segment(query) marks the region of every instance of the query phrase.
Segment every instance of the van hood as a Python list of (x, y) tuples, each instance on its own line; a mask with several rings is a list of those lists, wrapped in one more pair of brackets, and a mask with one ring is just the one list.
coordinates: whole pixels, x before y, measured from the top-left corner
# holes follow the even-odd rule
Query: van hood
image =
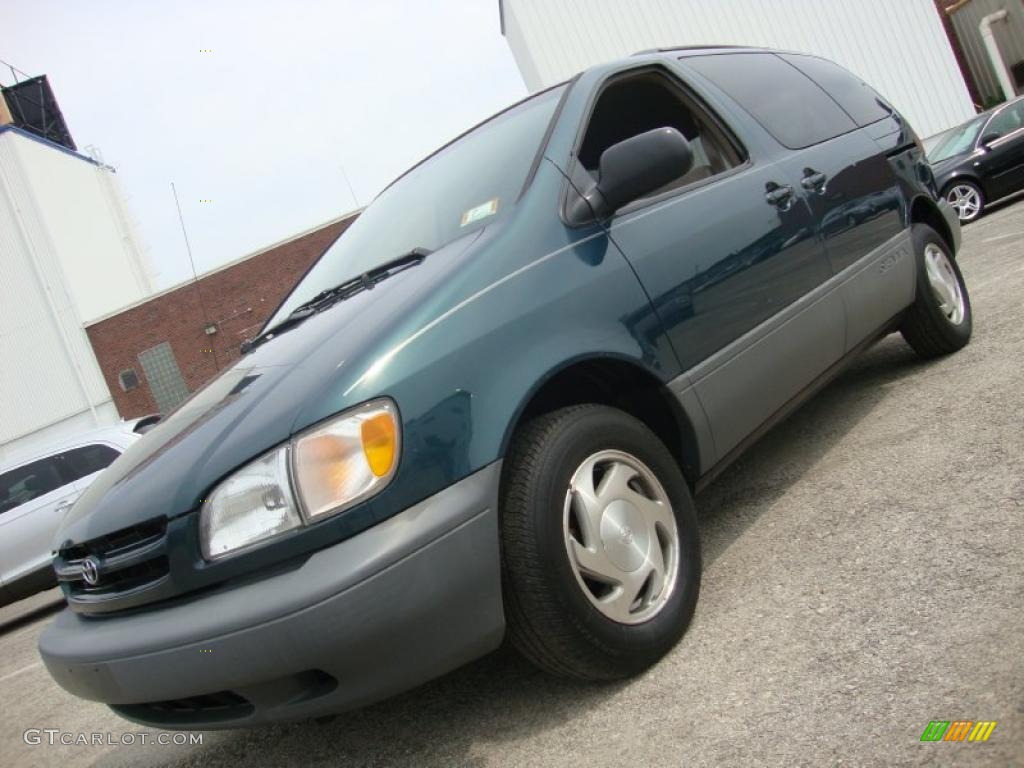
[(444, 281), (484, 230), (479, 230), (436, 251), (419, 265), (399, 271), (382, 282), (324, 310), (252, 350), (192, 396), (126, 450), (93, 482), (72, 508), (55, 536), (55, 550), (155, 518), (174, 517), (194, 510), (216, 483), (245, 463), (287, 440), (322, 416), (325, 402), (336, 413), (358, 403), (346, 401), (346, 389), (365, 369), (365, 362), (396, 327)]

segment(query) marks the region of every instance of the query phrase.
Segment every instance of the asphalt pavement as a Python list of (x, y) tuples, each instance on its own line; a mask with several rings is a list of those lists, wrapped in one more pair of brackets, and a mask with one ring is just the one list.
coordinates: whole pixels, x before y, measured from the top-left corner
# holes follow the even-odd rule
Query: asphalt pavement
[[(0, 764), (7, 766), (408, 766), (585, 766), (878, 765), (1024, 765), (1024, 202), (1002, 207), (965, 229), (960, 261), (976, 312), (973, 343), (953, 357), (922, 363), (896, 334), (865, 353), (848, 371), (764, 439), (698, 498), (705, 557), (704, 582), (695, 621), (684, 639), (663, 661), (638, 679), (614, 685), (582, 685), (548, 678), (505, 649), (402, 697), (330, 720), (202, 735), (202, 744), (153, 744), (161, 734), (123, 721), (101, 705), (76, 699), (51, 682), (36, 653), (37, 636), (61, 606), (55, 590), (0, 610)], [(994, 720), (997, 724), (986, 743), (920, 742), (931, 720)], [(104, 744), (60, 744), (82, 738), (96, 733)]]

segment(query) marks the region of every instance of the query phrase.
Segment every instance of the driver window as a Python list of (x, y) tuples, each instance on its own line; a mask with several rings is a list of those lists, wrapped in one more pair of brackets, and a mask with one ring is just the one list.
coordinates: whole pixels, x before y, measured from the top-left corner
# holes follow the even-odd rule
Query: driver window
[(985, 129), (985, 135), (998, 134), (1000, 137), (1005, 136), (1024, 127), (1024, 104), (1019, 103), (1007, 107), (994, 117)]
[(673, 189), (681, 188), (724, 172), (742, 163), (744, 158), (708, 113), (666, 75), (649, 71), (613, 82), (600, 95), (591, 116), (579, 154), (579, 162), (596, 179), (601, 155), (611, 145), (655, 128), (674, 127), (689, 141), (694, 157), (693, 167), (688, 173), (653, 193), (652, 197)]

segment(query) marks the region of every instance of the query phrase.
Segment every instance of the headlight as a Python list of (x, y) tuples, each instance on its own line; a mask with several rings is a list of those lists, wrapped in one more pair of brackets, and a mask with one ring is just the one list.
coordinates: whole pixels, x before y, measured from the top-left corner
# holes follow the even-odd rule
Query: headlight
[(398, 425), (395, 410), (389, 401), (376, 401), (348, 412), (342, 416), (298, 437), (295, 442), (294, 468), (298, 493), (307, 516), (311, 519), (342, 510), (376, 493), (389, 481), (396, 467), (398, 450)]
[(378, 400), (355, 408), (298, 436), (291, 442), (255, 460), (224, 480), (203, 503), (200, 515), (200, 539), (204, 558), (215, 559), (302, 525), (342, 511), (376, 494), (389, 483), (397, 468), (400, 442), (397, 410), (391, 400)]
[(200, 528), (203, 553), (207, 559), (215, 558), (296, 527), (301, 524), (288, 479), (288, 446), (269, 453), (245, 466), (220, 484), (202, 506)]

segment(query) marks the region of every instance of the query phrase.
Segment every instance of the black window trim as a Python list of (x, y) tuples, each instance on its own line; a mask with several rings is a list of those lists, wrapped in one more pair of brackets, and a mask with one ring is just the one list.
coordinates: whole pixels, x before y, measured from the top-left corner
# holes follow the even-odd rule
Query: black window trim
[(607, 221), (611, 221), (719, 182), (746, 171), (755, 165), (752, 155), (733, 127), (727, 123), (709, 103), (664, 62), (652, 62), (608, 73), (591, 92), (584, 111), (585, 116), (578, 126), (572, 147), (568, 156), (564, 174), (565, 178), (559, 203), (559, 217), (566, 226), (575, 229), (605, 223), (593, 217), (583, 222), (571, 223), (568, 216), (570, 194), (580, 194), (571, 181), (585, 136), (598, 101), (607, 88), (618, 81), (653, 72), (666, 78), (700, 109), (730, 143), (741, 160), (736, 166), (720, 173), (662, 193), (635, 201), (618, 210)]

